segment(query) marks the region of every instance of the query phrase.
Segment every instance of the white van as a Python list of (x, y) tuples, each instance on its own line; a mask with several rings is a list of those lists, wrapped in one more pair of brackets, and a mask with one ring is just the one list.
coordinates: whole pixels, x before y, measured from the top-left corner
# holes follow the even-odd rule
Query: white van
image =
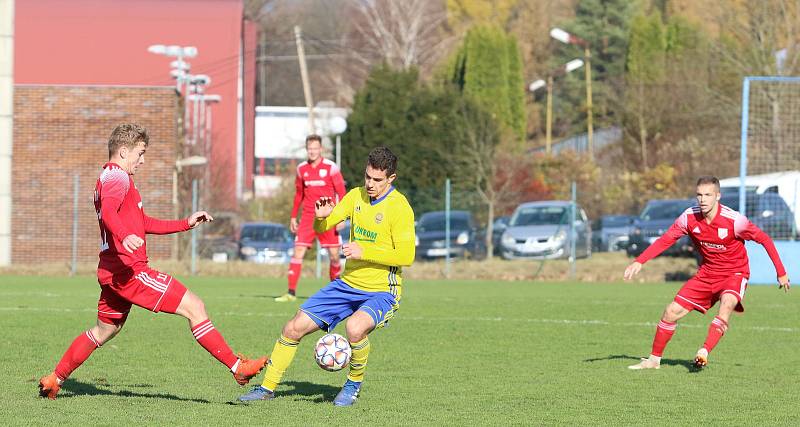
[[(754, 192), (758, 194), (769, 193), (776, 193), (784, 199), (794, 215), (797, 228), (800, 231), (800, 171), (786, 171), (767, 174), (750, 176), (745, 177), (745, 187), (747, 192)], [(738, 193), (740, 184), (739, 176), (720, 180), (721, 191), (724, 195), (733, 192)], [(739, 206), (731, 206), (731, 208), (739, 210)]]

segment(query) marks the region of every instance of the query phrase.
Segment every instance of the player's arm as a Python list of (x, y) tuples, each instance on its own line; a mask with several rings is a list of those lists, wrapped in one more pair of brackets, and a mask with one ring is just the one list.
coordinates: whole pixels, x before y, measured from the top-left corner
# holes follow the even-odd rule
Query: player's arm
[(654, 242), (627, 267), (623, 275), (624, 279), (628, 280), (634, 277), (641, 269), (643, 264), (659, 255), (674, 244), (677, 240), (688, 233), (687, 224), (688, 219), (686, 214), (683, 214), (677, 218), (670, 228)]
[(150, 234), (162, 235), (185, 231), (190, 229), (189, 218), (173, 220), (163, 220), (148, 216), (143, 211), (145, 233)]
[[(298, 170), (295, 181), (295, 194), (291, 216), (292, 228), (296, 228), (295, 224), (296, 220), (304, 195), (304, 187), (302, 178)], [(296, 229), (290, 231), (294, 232), (298, 231)]]
[(123, 172), (111, 172), (108, 178), (102, 184), (100, 206), (100, 219), (104, 225), (115, 238), (122, 243), (125, 250), (132, 253), (144, 244), (144, 236), (137, 236), (128, 228), (118, 213), (123, 200), (129, 189), (129, 177)]
[(768, 234), (747, 219), (744, 215), (739, 215), (734, 222), (734, 232), (736, 237), (746, 240), (755, 241), (763, 246), (771, 260), (775, 268), (780, 286), (788, 291), (790, 286), (787, 273), (773, 241)]
[(416, 247), (415, 242), (414, 216), (413, 209), (406, 203), (401, 206), (397, 215), (391, 225), (391, 236), (393, 244), (393, 249), (385, 249), (371, 245), (364, 247), (361, 255), (361, 259), (367, 261), (388, 266), (410, 266), (415, 258), (415, 251)]
[(318, 233), (323, 233), (347, 218), (352, 212), (355, 201), (358, 196), (358, 189), (353, 189), (337, 204), (333, 208), (329, 215), (322, 217), (316, 217), (313, 224), (314, 230)]

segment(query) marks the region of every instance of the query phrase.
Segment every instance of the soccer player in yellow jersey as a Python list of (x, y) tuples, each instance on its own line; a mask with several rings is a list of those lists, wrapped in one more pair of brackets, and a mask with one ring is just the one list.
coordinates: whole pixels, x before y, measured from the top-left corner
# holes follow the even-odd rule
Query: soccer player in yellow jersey
[(347, 260), (344, 273), (309, 298), (300, 308), (296, 314), (284, 327), (271, 355), (262, 384), (238, 399), (243, 402), (273, 399), (276, 388), (295, 355), (298, 344), (303, 337), (318, 330), (331, 331), (342, 320), (347, 319), (346, 331), (352, 350), (349, 374), (345, 384), (334, 400), (335, 406), (349, 406), (355, 403), (362, 383), (370, 349), (368, 333), (385, 325), (399, 307), (402, 284), (402, 267), (411, 265), (415, 255), (414, 213), (407, 200), (392, 184), (396, 177), (397, 158), (387, 147), (377, 147), (370, 152), (365, 171), (365, 186), (350, 190), (335, 208), (330, 197), (320, 197), (315, 204), (315, 231), (323, 232), (349, 217), (351, 221), (351, 241), (342, 248)]

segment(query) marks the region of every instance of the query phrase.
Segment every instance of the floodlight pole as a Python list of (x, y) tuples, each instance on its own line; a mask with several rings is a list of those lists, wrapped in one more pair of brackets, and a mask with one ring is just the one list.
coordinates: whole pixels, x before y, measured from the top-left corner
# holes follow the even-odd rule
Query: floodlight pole
[(552, 75), (547, 78), (546, 91), (547, 89), (546, 110), (546, 152), (548, 155), (551, 153), (552, 139), (552, 103), (553, 81), (553, 77)]
[(550, 33), (551, 37), (563, 43), (568, 44), (576, 45), (584, 48), (584, 59), (586, 68), (585, 73), (586, 95), (587, 119), (587, 148), (591, 157), (594, 158), (593, 147), (593, 113), (592, 96), (591, 57), (590, 44), (585, 40), (567, 32), (559, 28), (553, 28)]

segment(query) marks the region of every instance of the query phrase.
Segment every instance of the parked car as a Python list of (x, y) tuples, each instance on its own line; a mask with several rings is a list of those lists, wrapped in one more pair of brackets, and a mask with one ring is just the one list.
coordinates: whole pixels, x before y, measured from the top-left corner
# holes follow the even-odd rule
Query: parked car
[[(795, 227), (794, 215), (785, 201), (781, 196), (775, 193), (747, 193), (745, 198), (746, 204), (744, 213), (750, 221), (768, 234), (774, 239), (779, 240), (787, 240), (795, 238), (797, 235)], [(723, 193), (720, 203), (735, 210), (739, 211), (739, 196), (738, 192), (732, 192), (730, 193)]]
[[(568, 258), (570, 252), (569, 243), (571, 202), (565, 201), (540, 201), (525, 203), (517, 207), (510, 220), (507, 228), (501, 238), (501, 252), (504, 259), (532, 258), (545, 259)], [(591, 227), (583, 209), (578, 206), (574, 226), (576, 237), (576, 257), (587, 257), (591, 255)]]
[[(478, 229), (471, 213), (467, 211), (450, 211), (450, 248), (449, 253), (451, 257), (460, 257), (482, 259), (487, 257), (487, 250), (484, 239), (484, 234)], [(416, 231), (416, 256), (421, 259), (443, 258), (447, 255), (445, 214), (444, 210), (424, 213), (419, 219)]]
[(636, 217), (631, 215), (605, 215), (596, 220), (592, 228), (592, 247), (593, 251), (603, 252), (612, 251), (624, 251), (627, 247), (631, 228)]
[[(629, 236), (627, 251), (629, 256), (638, 256), (651, 244), (661, 236), (687, 208), (696, 205), (696, 201), (692, 199), (665, 199), (661, 200), (652, 200), (648, 202), (634, 223)], [(679, 256), (695, 256), (695, 249), (689, 237), (684, 236), (672, 246), (663, 252), (664, 255)]]
[(495, 219), (493, 223), (493, 232), (492, 239), (493, 245), (494, 255), (501, 255), (501, 244), (502, 236), (507, 227), (511, 217), (509, 216), (502, 216)]
[(241, 259), (252, 262), (268, 264), (288, 264), (294, 251), (294, 240), (287, 227), (281, 224), (260, 222), (244, 223), (240, 230), (238, 238), (239, 255)]

